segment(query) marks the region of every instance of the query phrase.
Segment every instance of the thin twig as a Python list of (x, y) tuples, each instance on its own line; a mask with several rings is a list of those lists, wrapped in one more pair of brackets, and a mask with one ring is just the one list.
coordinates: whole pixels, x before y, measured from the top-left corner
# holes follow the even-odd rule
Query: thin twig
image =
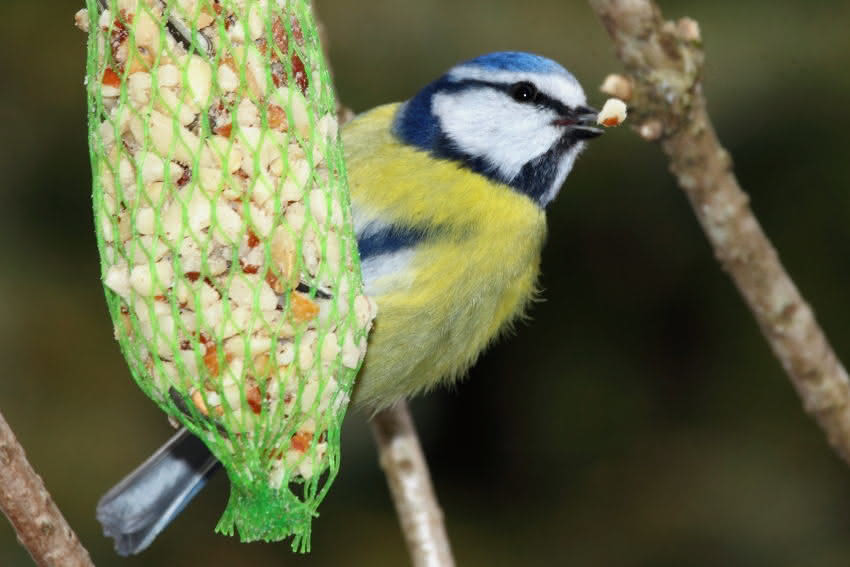
[(670, 159), (670, 168), (689, 200), (724, 270), (729, 273), (756, 319), (763, 333), (802, 399), (804, 408), (815, 418), (840, 456), (850, 464), (850, 385), (847, 374), (817, 323), (812, 312), (781, 264), (777, 254), (750, 209), (748, 196), (743, 192), (733, 172), (729, 154), (720, 144), (710, 120), (701, 86), (701, 75), (704, 58), (698, 24), (687, 17), (676, 22), (664, 21), (656, 4), (650, 0), (588, 0), (611, 36), (631, 82), (632, 97), (630, 104), (640, 134), (647, 139), (657, 139)]
[(43, 567), (94, 567), (91, 559), (46, 489), (42, 480), (29, 464), (22, 448), (4, 417), (0, 413), (0, 508), (14, 527), (18, 540), (29, 552), (36, 564)]
[(404, 536), (415, 567), (452, 567), (454, 563), (440, 508), (434, 493), (428, 469), (407, 404), (401, 402), (377, 413), (371, 421), (374, 436), (378, 446), (380, 463), (386, 475)]

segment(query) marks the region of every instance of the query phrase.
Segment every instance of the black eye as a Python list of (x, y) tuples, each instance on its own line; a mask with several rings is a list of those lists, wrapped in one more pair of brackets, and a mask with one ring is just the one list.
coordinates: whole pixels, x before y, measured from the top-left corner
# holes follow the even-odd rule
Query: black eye
[(510, 93), (513, 99), (518, 102), (525, 103), (533, 102), (536, 100), (538, 93), (537, 89), (531, 82), (519, 82), (510, 86)]

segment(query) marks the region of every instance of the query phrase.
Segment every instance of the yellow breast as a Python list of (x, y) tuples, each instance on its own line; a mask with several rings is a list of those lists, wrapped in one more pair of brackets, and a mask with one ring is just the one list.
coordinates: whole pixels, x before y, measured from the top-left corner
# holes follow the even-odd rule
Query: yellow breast
[(520, 313), (534, 293), (541, 249), (545, 235), (545, 214), (533, 201), (504, 185), (495, 183), (453, 162), (435, 159), (427, 153), (399, 143), (389, 130), (397, 105), (384, 105), (354, 120), (342, 131), (353, 204), (361, 221), (373, 220), (416, 229), (426, 234), (403, 269), (377, 294), (378, 314), (364, 365), (357, 381), (355, 403), (376, 408), (463, 375), (481, 351)]

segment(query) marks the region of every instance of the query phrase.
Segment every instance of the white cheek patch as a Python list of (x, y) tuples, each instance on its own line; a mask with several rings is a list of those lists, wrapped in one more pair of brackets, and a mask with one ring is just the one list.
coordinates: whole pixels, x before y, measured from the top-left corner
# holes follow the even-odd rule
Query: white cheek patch
[(503, 179), (512, 180), (519, 174), (524, 164), (547, 152), (563, 133), (561, 129), (551, 125), (556, 116), (553, 111), (532, 105), (517, 103), (506, 94), (486, 87), (482, 87), (454, 93), (441, 93), (434, 96), (432, 102), (432, 110), (439, 121), (443, 131), (456, 145), (458, 150), (473, 156), (484, 158)]

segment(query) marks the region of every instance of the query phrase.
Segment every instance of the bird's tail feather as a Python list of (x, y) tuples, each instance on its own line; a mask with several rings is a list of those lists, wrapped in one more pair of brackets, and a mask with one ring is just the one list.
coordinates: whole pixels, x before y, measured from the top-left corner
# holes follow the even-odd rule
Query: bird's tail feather
[(199, 439), (182, 428), (147, 460), (104, 495), (98, 503), (96, 514), (106, 536), (114, 538), (117, 553), (124, 556), (138, 553), (148, 547), (154, 539), (183, 509), (206, 483), (209, 478), (221, 465)]

